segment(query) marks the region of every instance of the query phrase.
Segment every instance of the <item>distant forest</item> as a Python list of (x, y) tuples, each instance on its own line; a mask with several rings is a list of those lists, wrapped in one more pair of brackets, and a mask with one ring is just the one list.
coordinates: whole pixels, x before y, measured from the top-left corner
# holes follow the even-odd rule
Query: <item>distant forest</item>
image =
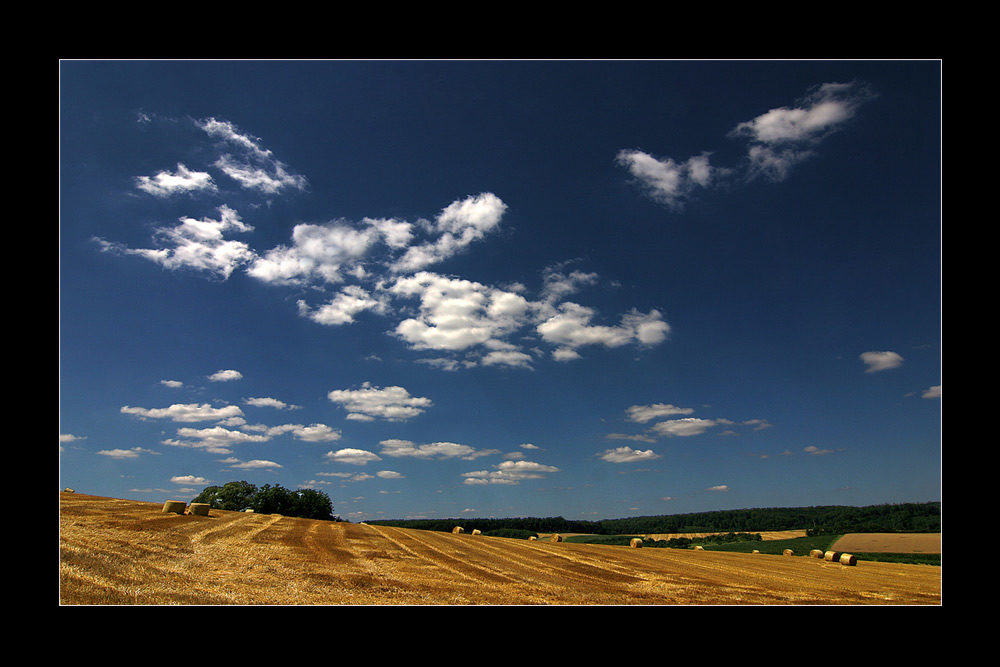
[(811, 507), (738, 509), (686, 514), (648, 516), (590, 521), (565, 519), (561, 517), (537, 518), (489, 518), (382, 520), (366, 521), (370, 524), (449, 532), (456, 526), (462, 526), (467, 533), (477, 529), (484, 533), (501, 530), (524, 530), (536, 533), (588, 533), (600, 535), (621, 535), (712, 532), (755, 532), (789, 530), (806, 530), (809, 536), (872, 532), (899, 532), (932, 533), (941, 531), (941, 501), (924, 503), (885, 504), (860, 507), (844, 506), (815, 506)]

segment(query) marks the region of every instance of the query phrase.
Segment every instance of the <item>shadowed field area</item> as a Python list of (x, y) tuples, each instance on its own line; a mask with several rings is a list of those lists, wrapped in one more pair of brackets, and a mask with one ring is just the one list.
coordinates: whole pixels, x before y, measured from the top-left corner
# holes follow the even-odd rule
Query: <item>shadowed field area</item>
[(941, 601), (941, 567), (864, 562), (851, 567), (812, 558), (668, 549), (651, 549), (521, 540), (212, 510), (208, 516), (164, 513), (160, 504), (63, 493), (60, 500), (60, 603), (71, 605), (578, 605), (726, 605), (851, 604), (938, 605)]

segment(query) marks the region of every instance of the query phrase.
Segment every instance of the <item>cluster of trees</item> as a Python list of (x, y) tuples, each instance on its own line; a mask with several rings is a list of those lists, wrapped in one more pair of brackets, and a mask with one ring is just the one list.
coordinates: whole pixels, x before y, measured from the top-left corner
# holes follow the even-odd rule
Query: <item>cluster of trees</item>
[(251, 510), (258, 513), (272, 514), (313, 519), (340, 521), (334, 516), (332, 501), (324, 492), (311, 489), (290, 490), (278, 485), (267, 484), (259, 488), (255, 485), (245, 481), (234, 481), (221, 486), (208, 486), (191, 502), (198, 503), (207, 503), (213, 508), (222, 510), (241, 511)]
[(457, 524), (470, 531), (477, 528), (483, 532), (504, 529), (528, 530), (536, 533), (567, 532), (606, 535), (627, 535), (661, 533), (728, 532), (738, 533), (787, 530), (807, 530), (809, 535), (827, 535), (859, 532), (941, 532), (941, 502), (874, 505), (862, 507), (842, 506), (823, 506), (788, 508), (763, 508), (728, 510), (688, 514), (649, 516), (591, 521), (568, 520), (561, 517), (537, 518), (388, 520), (371, 521), (370, 523), (450, 532)]

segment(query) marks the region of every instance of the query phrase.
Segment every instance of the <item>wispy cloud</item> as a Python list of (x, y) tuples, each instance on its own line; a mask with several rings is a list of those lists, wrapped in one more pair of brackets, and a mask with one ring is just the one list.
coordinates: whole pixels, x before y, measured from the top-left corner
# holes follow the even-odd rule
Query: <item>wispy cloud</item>
[(774, 108), (748, 121), (740, 123), (728, 133), (727, 137), (746, 141), (746, 155), (743, 164), (733, 167), (718, 167), (710, 164), (711, 153), (707, 151), (681, 161), (668, 157), (658, 157), (641, 149), (625, 149), (618, 152), (617, 162), (626, 168), (637, 184), (651, 199), (675, 210), (683, 208), (688, 200), (700, 190), (714, 187), (722, 183), (747, 182), (761, 178), (773, 182), (784, 181), (795, 166), (817, 154), (819, 145), (827, 136), (843, 127), (856, 113), (859, 107), (874, 96), (870, 88), (861, 82), (828, 83), (815, 87), (794, 105)]

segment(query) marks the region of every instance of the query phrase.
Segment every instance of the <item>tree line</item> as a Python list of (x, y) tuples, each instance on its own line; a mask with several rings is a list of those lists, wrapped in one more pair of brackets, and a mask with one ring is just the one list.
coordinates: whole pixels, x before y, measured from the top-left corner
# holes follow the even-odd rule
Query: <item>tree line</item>
[(826, 506), (740, 509), (684, 514), (647, 516), (590, 521), (586, 520), (569, 520), (562, 517), (485, 518), (396, 520), (374, 520), (367, 523), (449, 532), (458, 524), (468, 531), (478, 529), (483, 532), (505, 529), (527, 530), (536, 533), (588, 533), (602, 535), (715, 532), (755, 532), (789, 530), (806, 530), (809, 535), (828, 535), (858, 532), (901, 532), (932, 533), (941, 531), (941, 506), (939, 502), (884, 504), (860, 507), (846, 506)]
[(302, 489), (290, 490), (278, 485), (267, 484), (259, 488), (255, 485), (245, 481), (233, 481), (220, 486), (208, 486), (191, 501), (195, 503), (206, 503), (215, 509), (235, 511), (252, 511), (257, 513), (276, 514), (293, 517), (339, 521), (339, 517), (334, 516), (332, 502), (325, 492), (312, 489)]

